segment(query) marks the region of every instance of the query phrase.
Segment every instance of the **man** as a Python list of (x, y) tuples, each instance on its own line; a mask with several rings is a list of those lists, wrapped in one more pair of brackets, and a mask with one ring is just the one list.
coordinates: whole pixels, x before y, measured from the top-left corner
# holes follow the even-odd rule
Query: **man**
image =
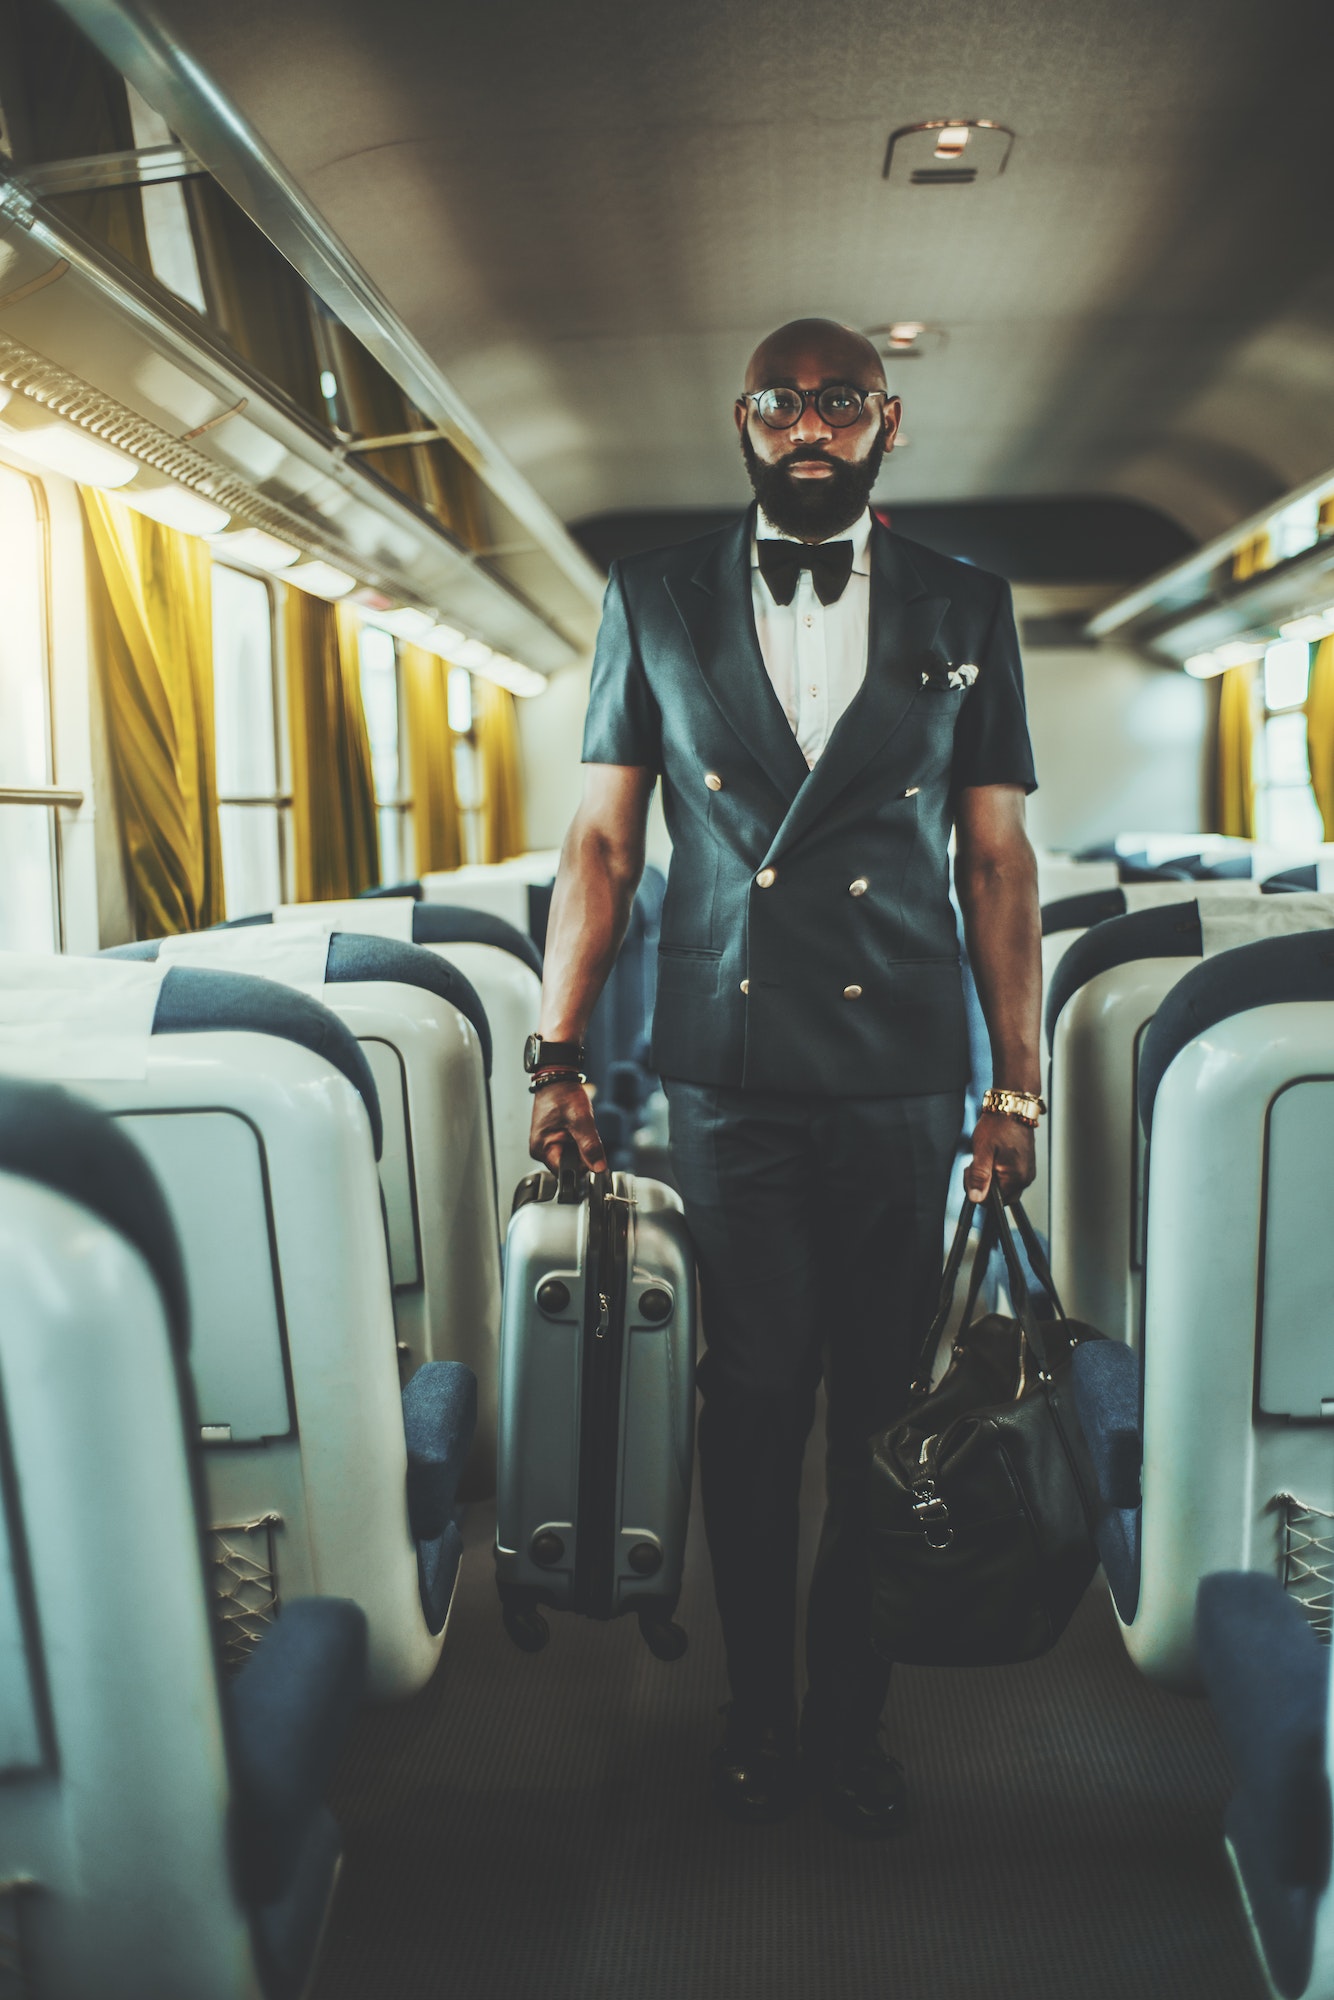
[[(1008, 1195), (1031, 1181), (1039, 1086), (1040, 918), (1023, 801), (1034, 784), (1010, 594), (1000, 579), (894, 536), (869, 514), (868, 497), (901, 418), (874, 347), (859, 334), (818, 318), (785, 325), (756, 350), (734, 413), (758, 506), (728, 530), (612, 566), (584, 739), (585, 794), (562, 851), (548, 934), (531, 1151), (553, 1166), (568, 1134), (593, 1170), (606, 1168), (587, 1096), (571, 1074), (581, 1036), (622, 937), (642, 865), (647, 804), (659, 774), (674, 851), (662, 922), (653, 1051), (670, 1103), (672, 1160), (699, 1258), (705, 1349), (699, 1442), (703, 1504), (732, 1692), (725, 1739), (712, 1758), (716, 1797), (739, 1820), (775, 1819), (813, 1785), (830, 1817), (858, 1833), (885, 1834), (902, 1822), (903, 1775), (878, 1732), (890, 1675), (869, 1641), (868, 1438), (900, 1413), (939, 1281), (946, 1194), (963, 1120), (967, 1033), (946, 845), (956, 829), (955, 882), (1000, 1087), (974, 1131), (967, 1190), (980, 1201), (995, 1174)], [(799, 1477), (822, 1372), (827, 1390), (827, 1509), (809, 1597), (806, 1697), (796, 1729), (794, 1656)]]

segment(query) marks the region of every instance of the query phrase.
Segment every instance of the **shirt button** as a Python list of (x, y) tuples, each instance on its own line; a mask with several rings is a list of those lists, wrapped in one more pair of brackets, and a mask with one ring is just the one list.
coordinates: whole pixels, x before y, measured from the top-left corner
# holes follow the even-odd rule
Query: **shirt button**
[(764, 889), (771, 887), (776, 879), (776, 871), (770, 867), (766, 867), (759, 872), (755, 878), (757, 886)]
[(747, 977), (740, 982), (740, 990), (743, 995), (748, 995), (749, 991), (749, 981)]
[(817, 697), (819, 692), (818, 686), (812, 684), (809, 689), (809, 693), (812, 698)]
[(859, 897), (865, 894), (869, 886), (868, 878), (858, 877), (849, 886), (849, 893), (854, 897)]
[(807, 628), (813, 627), (813, 616), (807, 613), (804, 618), (804, 623)]
[(722, 789), (723, 781), (718, 774), (710, 772), (705, 775), (705, 785), (711, 791), (716, 792)]
[(848, 1000), (856, 1000), (862, 996), (863, 988), (858, 984), (848, 984), (843, 990), (843, 997)]

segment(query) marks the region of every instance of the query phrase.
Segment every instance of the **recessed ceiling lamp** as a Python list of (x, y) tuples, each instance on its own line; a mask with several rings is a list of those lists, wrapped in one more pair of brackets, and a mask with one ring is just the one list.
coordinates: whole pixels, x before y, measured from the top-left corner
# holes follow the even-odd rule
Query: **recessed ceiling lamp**
[(113, 491), (128, 485), (140, 469), (138, 461), (71, 423), (56, 418), (32, 425), (0, 424), (0, 439), (23, 457), (83, 484)]
[(922, 333), (926, 331), (926, 323), (912, 321), (899, 321), (891, 324), (887, 330), (886, 341), (889, 349), (899, 351), (912, 348)]
[(312, 560), (285, 571), (283, 580), (307, 593), (331, 601), (345, 596), (355, 588), (356, 578), (320, 560)]
[(1303, 615), (1279, 625), (1279, 631), (1282, 637), (1290, 640), (1317, 641), (1334, 633), (1334, 604), (1318, 612)]
[(545, 692), (547, 685), (546, 678), (529, 667), (506, 656), (493, 654), (484, 667), (479, 670), (482, 676), (520, 697), (532, 697)]
[(120, 492), (120, 498), (131, 508), (183, 533), (198, 536), (212, 536), (224, 529), (230, 517), (226, 510), (204, 496), (175, 482), (164, 482), (141, 487), (137, 485), (128, 486)]
[(272, 572), (285, 571), (298, 561), (301, 551), (265, 531), (253, 528), (244, 528), (218, 536), (213, 541), (214, 551), (221, 559)]
[(941, 160), (957, 160), (963, 153), (970, 135), (970, 127), (962, 124), (945, 125), (939, 132), (934, 152), (934, 157)]
[(411, 606), (401, 606), (382, 611), (370, 609), (364, 613), (365, 622), (375, 625), (406, 641), (415, 642), (425, 641), (437, 625), (432, 614)]

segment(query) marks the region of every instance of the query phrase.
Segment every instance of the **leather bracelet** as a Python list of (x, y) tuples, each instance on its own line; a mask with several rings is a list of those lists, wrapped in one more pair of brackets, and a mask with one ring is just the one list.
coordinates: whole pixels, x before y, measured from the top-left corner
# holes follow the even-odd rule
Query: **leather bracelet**
[(568, 1069), (555, 1069), (536, 1074), (529, 1086), (529, 1094), (535, 1094), (546, 1085), (554, 1083), (573, 1083), (583, 1085), (586, 1081), (586, 1076), (578, 1070)]
[(983, 1095), (980, 1106), (983, 1111), (1009, 1117), (1031, 1129), (1037, 1128), (1040, 1115), (1048, 1111), (1044, 1101), (1038, 1094), (992, 1086)]

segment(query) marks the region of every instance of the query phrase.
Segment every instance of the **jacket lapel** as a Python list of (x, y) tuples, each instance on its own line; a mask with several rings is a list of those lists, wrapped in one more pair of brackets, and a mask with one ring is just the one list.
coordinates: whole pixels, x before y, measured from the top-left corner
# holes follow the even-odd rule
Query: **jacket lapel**
[[(838, 722), (827, 745), (796, 794), (764, 860), (766, 866), (791, 847), (877, 755), (903, 721), (919, 694), (922, 658), (929, 653), (951, 599), (928, 595), (915, 568), (889, 531), (876, 520), (872, 533), (867, 673), (863, 685)], [(790, 739), (796, 743), (776, 700), (774, 704)], [(798, 760), (804, 769), (805, 757), (798, 750)]]
[(784, 799), (790, 802), (809, 778), (807, 764), (766, 671), (756, 632), (751, 591), (750, 550), (753, 508), (719, 538), (691, 575), (666, 579), (667, 587), (685, 627), (700, 670), (719, 709)]

